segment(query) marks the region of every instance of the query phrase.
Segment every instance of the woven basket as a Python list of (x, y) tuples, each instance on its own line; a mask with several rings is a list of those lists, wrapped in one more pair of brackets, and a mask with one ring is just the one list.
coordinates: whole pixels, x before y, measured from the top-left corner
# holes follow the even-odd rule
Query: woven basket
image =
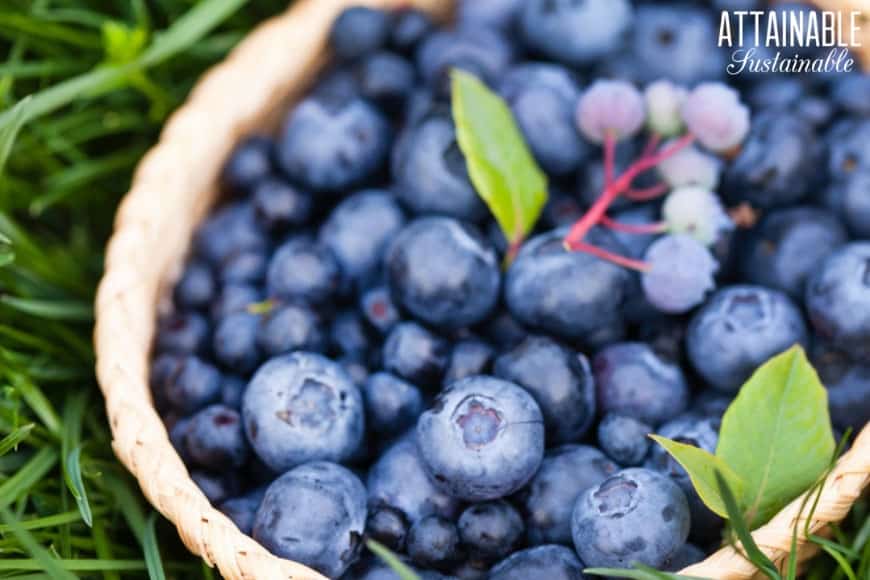
[[(107, 247), (105, 269), (96, 300), (96, 328), (97, 376), (106, 400), (115, 454), (136, 477), (147, 499), (176, 526), (186, 546), (229, 579), (323, 579), (321, 575), (300, 564), (275, 557), (248, 536), (241, 533), (229, 519), (214, 508), (190, 478), (152, 404), (148, 380), (150, 350), (155, 330), (155, 311), (166, 308), (168, 291), (176, 280), (195, 228), (217, 197), (220, 167), (237, 142), (245, 135), (274, 128), (291, 101), (299, 96), (326, 61), (325, 40), (330, 23), (344, 6), (360, 3), (385, 7), (413, 4), (443, 14), (450, 2), (430, 0), (298, 0), (289, 11), (258, 26), (228, 57), (200, 80), (187, 101), (168, 121), (157, 145), (142, 159), (134, 176), (132, 187), (118, 210), (114, 234)], [(844, 455), (827, 481), (809, 529), (814, 533), (844, 517), (870, 480), (870, 428), (865, 428), (848, 454)], [(788, 553), (795, 524), (801, 524), (799, 498), (753, 535), (760, 546), (775, 562), (782, 563)], [(754, 577), (755, 568), (731, 548), (725, 548), (684, 572), (695, 576), (736, 580)], [(806, 559), (814, 553), (814, 545), (799, 537), (801, 556)]]

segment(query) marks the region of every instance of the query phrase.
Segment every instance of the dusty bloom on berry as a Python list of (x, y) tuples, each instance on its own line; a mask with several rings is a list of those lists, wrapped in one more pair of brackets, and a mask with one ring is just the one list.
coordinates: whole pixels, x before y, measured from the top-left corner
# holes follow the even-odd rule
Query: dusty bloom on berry
[(670, 231), (689, 235), (705, 245), (712, 245), (720, 238), (721, 234), (734, 228), (734, 224), (722, 206), (717, 195), (711, 191), (702, 187), (694, 186), (687, 186), (675, 190), (669, 194), (662, 208), (662, 213)]
[(647, 111), (647, 125), (654, 132), (664, 137), (673, 137), (683, 133), (684, 125), (681, 110), (688, 93), (686, 89), (667, 80), (659, 80), (649, 85), (645, 90), (644, 94)]
[(598, 80), (581, 97), (577, 108), (576, 117), (578, 126), (582, 134), (591, 141), (597, 143), (602, 143), (609, 132), (616, 141), (632, 137), (642, 128), (645, 120), (645, 107), (642, 95), (633, 85), (623, 81)]
[(738, 146), (747, 135), (750, 125), (750, 111), (740, 100), (738, 92), (720, 83), (705, 83), (696, 87), (688, 96), (682, 108), (683, 119), (690, 132), (695, 135), (699, 142), (707, 148), (715, 152), (726, 152)]
[(692, 237), (680, 233), (661, 237), (649, 247), (645, 255), (645, 260), (650, 269), (641, 275), (641, 282), (645, 297), (655, 307), (661, 311), (669, 313), (683, 313), (703, 302), (707, 292), (715, 288), (714, 275), (718, 269), (718, 263), (707, 248)]

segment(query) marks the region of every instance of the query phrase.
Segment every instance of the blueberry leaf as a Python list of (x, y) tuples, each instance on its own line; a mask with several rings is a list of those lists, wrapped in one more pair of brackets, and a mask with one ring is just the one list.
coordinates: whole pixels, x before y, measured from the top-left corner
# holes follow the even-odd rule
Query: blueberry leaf
[(744, 482), (730, 468), (724, 461), (703, 449), (682, 443), (656, 435), (649, 436), (665, 449), (687, 472), (695, 489), (704, 503), (714, 512), (723, 517), (728, 517), (726, 506), (720, 493), (716, 478), (717, 471), (723, 474), (730, 488), (737, 497), (741, 497), (744, 491)]
[(547, 200), (547, 177), (537, 164), (528, 147), (512, 113), (505, 101), (486, 87), (482, 82), (472, 75), (456, 69), (452, 73), (452, 108), (458, 143), (465, 157), (470, 178), (478, 194), (488, 206), (511, 245), (516, 247), (534, 226)]
[(795, 346), (761, 366), (743, 386), (723, 417), (716, 455), (743, 480), (745, 487), (739, 501), (742, 510), (753, 529), (763, 524), (790, 501), (812, 486), (828, 467), (835, 447), (829, 415), (826, 392), (815, 370), (808, 361), (802, 348)]

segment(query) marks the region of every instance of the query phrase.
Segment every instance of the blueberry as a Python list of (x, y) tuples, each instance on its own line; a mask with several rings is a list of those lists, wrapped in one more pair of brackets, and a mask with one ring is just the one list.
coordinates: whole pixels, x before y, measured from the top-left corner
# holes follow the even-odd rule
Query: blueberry
[(341, 271), (335, 256), (329, 248), (322, 244), (303, 238), (295, 238), (286, 242), (278, 248), (272, 257), (268, 267), (266, 284), (269, 297), (290, 300), (300, 300), (316, 305), (329, 303), (339, 290), (341, 279)]
[(391, 139), (389, 125), (380, 112), (361, 98), (320, 98), (310, 97), (300, 102), (290, 114), (285, 122), (278, 146), (278, 160), (285, 173), (296, 183), (315, 192), (332, 192), (344, 190), (363, 182), (381, 168), (387, 156)]
[(449, 218), (431, 217), (414, 220), (396, 236), (387, 253), (385, 260), (390, 289), (396, 302), (420, 320), (438, 327), (456, 328), (480, 322), (492, 311), (498, 301), (501, 277), (496, 254), (473, 227)]
[(332, 348), (341, 355), (361, 360), (366, 358), (371, 345), (363, 319), (355, 310), (346, 310), (338, 313), (332, 321), (329, 330), (329, 340)]
[[(627, 256), (637, 259), (642, 259), (648, 248), (658, 237), (654, 234), (641, 234), (622, 232), (612, 232), (615, 238), (625, 248)], [(649, 205), (638, 205), (614, 213), (613, 219), (623, 224), (638, 225), (654, 223), (658, 218), (659, 214), (656, 207)]]
[(359, 286), (370, 282), (378, 272), (383, 255), (389, 243), (405, 224), (405, 218), (401, 209), (392, 194), (381, 190), (367, 190), (352, 195), (337, 205), (332, 211), (320, 229), (319, 236), (320, 243), (331, 251), (340, 266), (346, 286)]
[(588, 360), (583, 354), (570, 350), (552, 339), (542, 336), (533, 336), (526, 339), (512, 350), (498, 357), (494, 364), (494, 376), (519, 384), (532, 395), (538, 404), (544, 417), (548, 445), (579, 441), (592, 425), (596, 413), (595, 385)]
[(422, 414), (417, 426), (418, 445), (426, 468), (438, 487), (454, 497), (472, 501), (495, 499), (512, 493), (527, 483), (536, 472), (542, 460), (544, 451), (544, 427), (541, 412), (534, 400), (525, 390), (510, 382), (486, 376), (476, 376), (457, 381), (440, 394), (433, 408)]
[[(750, 129), (750, 111), (740, 100), (740, 93), (735, 89), (720, 82), (705, 82), (697, 86), (688, 94), (682, 107), (682, 115), (687, 128), (705, 148), (718, 153), (728, 153), (741, 145)], [(757, 129), (754, 139), (756, 146), (751, 148), (751, 154), (759, 158), (759, 162), (766, 162), (773, 164), (791, 161), (794, 153), (793, 144), (795, 134), (805, 130), (791, 123), (777, 131), (775, 121), (768, 121)], [(761, 172), (754, 167), (748, 153), (746, 152), (743, 168), (757, 178)], [(782, 159), (778, 158), (779, 152), (772, 153), (770, 159), (765, 158), (766, 145), (773, 147), (780, 145), (788, 146), (782, 153)], [(779, 175), (775, 167), (770, 176), (772, 180)], [(790, 172), (795, 166), (784, 163), (786, 171)], [(783, 179), (790, 177), (786, 174)]]
[(524, 4), (520, 17), (520, 27), (525, 41), (531, 49), (557, 61), (573, 66), (593, 63), (615, 52), (619, 47), (626, 32), (632, 24), (633, 14), (631, 3), (626, 0), (587, 0), (579, 3), (572, 0), (528, 0)]
[(215, 473), (197, 469), (190, 470), (190, 478), (200, 489), (212, 505), (218, 505), (229, 498), (238, 494), (240, 489), (240, 482), (237, 473), (233, 472), (227, 472)]
[(391, 36), (391, 45), (397, 50), (405, 54), (411, 54), (417, 47), (434, 29), (434, 23), (428, 14), (421, 10), (413, 8), (405, 8), (395, 13), (393, 28)]
[(360, 65), (358, 72), (361, 95), (376, 103), (385, 110), (395, 112), (401, 112), (407, 100), (415, 88), (416, 72), (412, 63), (397, 54), (385, 51), (373, 54), (365, 59)]
[(564, 175), (576, 170), (588, 155), (587, 146), (574, 127), (573, 116), (580, 94), (578, 86), (568, 71), (561, 67), (549, 64), (527, 63), (511, 68), (501, 80), (499, 91), (509, 104), (531, 150), (543, 169), (552, 175)]
[(849, 119), (838, 122), (828, 133), (825, 139), (829, 148), (828, 166), (830, 174), (834, 179), (843, 179), (859, 170), (870, 170), (870, 149), (866, 145), (870, 139), (870, 119)]
[(327, 340), (322, 328), (322, 321), (316, 312), (306, 305), (290, 303), (279, 307), (275, 307), (261, 319), (257, 334), (257, 344), (266, 356), (270, 357), (298, 350), (321, 352), (325, 350)]
[(400, 322), (401, 317), (397, 307), (393, 302), (389, 289), (384, 286), (376, 286), (365, 291), (360, 298), (360, 309), (364, 318), (369, 325), (381, 334), (387, 334)]
[(223, 284), (248, 284), (257, 285), (261, 283), (265, 276), (268, 260), (266, 252), (258, 250), (251, 250), (232, 253), (221, 263), (218, 269), (218, 276)]
[(247, 385), (246, 380), (238, 376), (230, 374), (224, 374), (221, 383), (221, 393), (220, 402), (224, 405), (233, 409), (240, 411), (243, 395)]
[(488, 576), (489, 580), (527, 580), (531, 578), (545, 578), (549, 580), (586, 580), (590, 577), (583, 573), (584, 564), (580, 561), (572, 550), (560, 545), (543, 545), (516, 552), (493, 567)]
[(446, 386), (457, 380), (475, 375), (486, 374), (493, 359), (494, 350), (491, 345), (481, 340), (470, 338), (455, 343), (452, 348), (448, 365), (444, 374), (443, 384)]
[(457, 19), (461, 24), (481, 27), (502, 29), (509, 32), (515, 25), (522, 6), (522, 0), (463, 0), (458, 3), (457, 10)]
[(242, 141), (234, 150), (223, 168), (222, 179), (223, 183), (232, 190), (250, 192), (256, 185), (269, 176), (272, 170), (273, 142), (268, 138), (260, 136), (255, 136)]
[(530, 334), (515, 317), (514, 318), (508, 310), (501, 310), (485, 323), (483, 331), (487, 340), (500, 349), (505, 350), (511, 349), (523, 341)]
[[(719, 540), (722, 520), (704, 504), (694, 487), (686, 471), (664, 448), (656, 444), (652, 448), (645, 466), (671, 478), (683, 491), (688, 502), (691, 518), (691, 537), (706, 544)], [(658, 430), (658, 434), (669, 439), (714, 453), (718, 442), (719, 417), (700, 417), (689, 412), (661, 426)]]
[(794, 105), (805, 94), (807, 90), (803, 81), (798, 78), (786, 77), (777, 77), (766, 79), (754, 85), (747, 95), (748, 102), (755, 110), (770, 109), (784, 109)]
[(870, 117), (870, 99), (867, 98), (870, 93), (870, 75), (864, 74), (852, 74), (850, 75), (835, 75), (835, 79), (831, 96), (833, 101), (841, 110), (850, 115)]
[(818, 335), (857, 360), (863, 360), (870, 356), (870, 242), (853, 242), (842, 247), (827, 258), (807, 281), (806, 305), (812, 325)]
[(665, 476), (643, 468), (630, 468), (617, 473), (587, 491), (577, 500), (572, 517), (572, 533), (576, 550), (585, 564), (592, 567), (613, 567), (628, 568), (637, 563), (659, 568), (673, 556), (688, 537), (690, 522), (689, 508), (685, 496), (678, 486)]
[(207, 321), (201, 315), (191, 312), (184, 312), (176, 311), (158, 322), (156, 341), (155, 347), (158, 352), (167, 352), (181, 355), (203, 353), (207, 348), (210, 329)]
[(714, 276), (719, 268), (719, 264), (705, 245), (689, 234), (667, 234), (658, 239), (649, 246), (643, 256), (649, 268), (640, 275), (644, 298), (655, 308), (661, 312), (674, 314), (685, 313), (703, 302), (707, 294), (715, 288)]
[(594, 143), (601, 144), (609, 133), (617, 142), (629, 139), (638, 133), (646, 119), (645, 102), (642, 94), (633, 84), (618, 80), (597, 80), (585, 91), (577, 103), (576, 112), (576, 120), (578, 128), (585, 137)]
[(454, 518), (459, 510), (459, 501), (438, 490), (426, 471), (416, 443), (414, 431), (390, 447), (377, 459), (368, 472), (367, 484), (369, 505), (373, 508), (387, 506), (401, 511), (411, 524), (428, 515), (438, 515), (448, 519)]
[(280, 235), (292, 227), (298, 227), (304, 225), (308, 220), (312, 211), (312, 204), (310, 195), (287, 182), (273, 177), (263, 181), (254, 189), (252, 201), (257, 222), (262, 228), (274, 235)]
[[(554, 228), (570, 225), (580, 219), (585, 211), (585, 206), (577, 196), (559, 191), (551, 187), (548, 198), (541, 217), (542, 223)], [(492, 227), (493, 234), (499, 235), (499, 244), (496, 246), (501, 254), (505, 254), (507, 247), (507, 242), (502, 231), (495, 223)]]
[(680, 414), (688, 406), (689, 392), (688, 385), (680, 367), (658, 355), (645, 343), (627, 342), (612, 345), (598, 352), (593, 359), (592, 366), (595, 377), (599, 404), (602, 413), (614, 413), (630, 417), (655, 426)]
[(405, 543), (408, 531), (408, 524), (404, 515), (400, 510), (386, 506), (381, 506), (369, 512), (366, 528), (367, 535), (394, 551), (404, 551)]
[(180, 308), (201, 309), (206, 308), (215, 296), (217, 290), (213, 274), (207, 263), (199, 260), (194, 260), (186, 265), (185, 269), (175, 288), (174, 293), (176, 303)]
[(397, 325), (386, 338), (383, 348), (382, 361), (384, 369), (394, 373), (416, 384), (431, 386), (439, 383), (446, 367), (449, 355), (448, 343), (430, 332), (420, 325), (413, 322), (404, 322)]
[(216, 404), (207, 407), (192, 416), (187, 425), (184, 436), (184, 444), (188, 457), (197, 465), (216, 472), (241, 467), (247, 459), (249, 450), (243, 431), (240, 417), (238, 412), (224, 405)]
[(509, 65), (513, 57), (512, 48), (507, 39), (494, 29), (474, 26), (461, 26), (454, 29), (443, 29), (435, 32), (425, 39), (419, 48), (416, 55), (418, 69), (422, 78), (433, 91), (443, 94), (449, 94), (449, 72), (456, 67), (476, 75), (485, 82), (495, 82)]
[(185, 356), (179, 363), (172, 374), (165, 381), (165, 394), (170, 404), (176, 409), (186, 414), (195, 412), (220, 398), (221, 378), (219, 371), (213, 366), (194, 356)]
[(737, 158), (727, 166), (724, 175), (723, 188), (729, 201), (735, 203), (744, 201), (761, 208), (771, 208), (795, 203), (802, 199), (818, 181), (818, 167), (821, 163), (821, 147), (812, 128), (795, 115), (779, 111), (767, 111), (754, 117), (750, 131)]
[(330, 45), (340, 59), (349, 60), (356, 59), (377, 50), (385, 45), (390, 33), (391, 16), (382, 10), (361, 6), (352, 6), (343, 10), (335, 20), (330, 31), (329, 38)]
[(457, 143), (452, 119), (447, 114), (428, 114), (417, 123), (408, 124), (394, 150), (391, 164), (396, 194), (402, 204), (415, 214), (441, 214), (475, 222), (486, 215), (486, 209), (471, 183), (467, 171), (465, 159)]
[(249, 203), (237, 202), (220, 209), (209, 217), (200, 227), (197, 232), (194, 243), (198, 253), (208, 260), (214, 266), (219, 267), (222, 262), (233, 253), (251, 250), (264, 250), (268, 245), (268, 241), (256, 222), (253, 206)]
[(651, 426), (631, 417), (614, 414), (607, 414), (600, 422), (597, 433), (599, 446), (608, 456), (620, 465), (627, 467), (640, 465), (645, 458), (650, 446), (650, 441), (647, 436), (653, 431)]
[(549, 450), (546, 454), (538, 472), (520, 495), (526, 518), (526, 524), (529, 542), (534, 545), (553, 543), (571, 545), (571, 508), (579, 495), (587, 489), (598, 484), (618, 470), (617, 465), (604, 456), (598, 449), (585, 445), (565, 445)]
[(706, 555), (704, 551), (698, 547), (690, 543), (686, 543), (675, 552), (664, 566), (664, 570), (674, 572), (678, 572), (687, 567), (700, 562), (705, 559)]
[(243, 417), (248, 438), (255, 452), (272, 470), (283, 471), (305, 462), (322, 459), (340, 461), (348, 459), (360, 444), (363, 435), (364, 415), (361, 393), (346, 372), (336, 363), (318, 354), (305, 352), (295, 352), (272, 359), (261, 366), (250, 382), (243, 399)]
[[(622, 308), (629, 276), (627, 271), (621, 267), (583, 252), (571, 252), (564, 249), (563, 241), (568, 229), (559, 229), (534, 237), (525, 244), (508, 272), (505, 287), (505, 299), (512, 315), (523, 323), (563, 339), (580, 342), (593, 346), (619, 339), (624, 331)], [(612, 237), (604, 230), (594, 229), (586, 236), (587, 242), (610, 249), (621, 251)]]
[(186, 464), (191, 460), (188, 454), (185, 441), (190, 421), (190, 417), (182, 417), (175, 421), (170, 428), (169, 423), (169, 419), (167, 416), (167, 425), (169, 428), (169, 438), (173, 447)]
[(636, 16), (637, 24), (633, 31), (632, 52), (641, 81), (649, 82), (662, 78), (689, 85), (722, 77), (725, 70), (725, 53), (717, 48), (717, 31), (710, 11), (701, 8), (672, 5), (647, 5), (638, 9)]
[(714, 388), (727, 392), (736, 392), (756, 368), (773, 356), (787, 349), (796, 343), (805, 344), (807, 340), (807, 330), (800, 311), (784, 293), (758, 286), (743, 285), (728, 287), (720, 290), (692, 317), (687, 333), (686, 342), (689, 358), (696, 370)]
[(509, 503), (503, 500), (497, 500), (472, 505), (465, 509), (458, 520), (459, 536), (463, 545), (474, 557), (486, 560), (498, 560), (508, 555), (522, 538), (525, 530), (522, 518), (515, 508)]
[(798, 206), (769, 213), (755, 233), (744, 255), (744, 272), (746, 281), (786, 292), (793, 298), (798, 299), (803, 296), (806, 279), (826, 257), (847, 241), (847, 234), (839, 220), (828, 211), (810, 207)]
[(853, 362), (844, 354), (832, 349), (824, 349), (822, 353), (814, 355), (813, 362), (828, 393), (828, 402), (832, 421), (835, 427), (842, 429), (850, 427), (857, 430), (870, 421), (870, 366), (865, 362)]
[(249, 535), (251, 534), (256, 513), (260, 506), (266, 491), (266, 487), (259, 487), (240, 496), (230, 498), (222, 502), (218, 509), (229, 517), (242, 533)]
[(416, 423), (417, 419), (424, 410), (424, 402), (420, 390), (415, 386), (389, 373), (379, 372), (368, 377), (362, 389), (369, 429), (386, 434), (394, 434), (403, 432)]
[(410, 528), (407, 539), (407, 552), (413, 562), (419, 565), (429, 567), (442, 567), (457, 559), (459, 552), (459, 538), (456, 526), (453, 522), (435, 515), (429, 515), (415, 522)]
[(255, 370), (262, 360), (262, 354), (257, 343), (257, 336), (260, 323), (260, 317), (246, 312), (238, 312), (223, 318), (217, 327), (214, 336), (213, 347), (217, 360), (228, 369), (245, 374)]
[(242, 312), (247, 312), (250, 306), (263, 300), (263, 293), (260, 288), (249, 284), (236, 284), (232, 283), (224, 286), (217, 298), (212, 304), (210, 310), (210, 315), (213, 320), (218, 322), (231, 314)]
[(859, 238), (866, 239), (870, 238), (870, 168), (854, 172), (830, 185), (823, 196), (823, 201), (845, 222), (852, 234)]
[(365, 487), (352, 472), (336, 464), (323, 461), (318, 461), (299, 466), (287, 472), (269, 486), (254, 520), (253, 538), (278, 557), (293, 560), (313, 568), (330, 577), (339, 577), (358, 557), (366, 518)]

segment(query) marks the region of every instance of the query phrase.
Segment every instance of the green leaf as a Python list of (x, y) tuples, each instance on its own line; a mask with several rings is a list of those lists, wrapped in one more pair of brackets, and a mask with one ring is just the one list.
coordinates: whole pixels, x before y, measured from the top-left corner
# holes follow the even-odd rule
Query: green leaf
[(745, 484), (741, 499), (740, 506), (753, 529), (764, 523), (790, 501), (809, 488), (828, 467), (835, 447), (828, 409), (826, 391), (801, 347), (796, 346), (770, 360), (759, 368), (742, 388), (724, 415), (720, 432), (716, 456), (729, 466)]
[(512, 246), (516, 247), (531, 230), (538, 218), (547, 199), (547, 179), (534, 159), (507, 104), (474, 76), (460, 70), (453, 70), (452, 75), (452, 108), (458, 143), (465, 157), (470, 178), (478, 194), (486, 203)]
[(419, 576), (407, 565), (403, 562), (390, 550), (378, 542), (373, 540), (366, 540), (367, 547), (385, 563), (390, 568), (396, 573), (400, 580), (421, 580)]
[(745, 557), (771, 580), (782, 580), (773, 562), (763, 553), (755, 542), (751, 534), (747, 523), (725, 477), (718, 470), (715, 475), (717, 485), (728, 515), (730, 527), (742, 545)]
[(670, 455), (674, 457), (687, 472), (695, 489), (704, 503), (717, 514), (723, 517), (727, 517), (727, 512), (716, 481), (717, 470), (723, 474), (738, 500), (744, 493), (744, 483), (728, 466), (724, 461), (703, 449), (682, 443), (657, 435), (650, 435), (651, 438), (664, 448)]
[(102, 34), (105, 53), (107, 62), (118, 64), (130, 62), (138, 57), (144, 49), (148, 38), (148, 31), (141, 27), (130, 27), (122, 22), (107, 20), (102, 25)]

